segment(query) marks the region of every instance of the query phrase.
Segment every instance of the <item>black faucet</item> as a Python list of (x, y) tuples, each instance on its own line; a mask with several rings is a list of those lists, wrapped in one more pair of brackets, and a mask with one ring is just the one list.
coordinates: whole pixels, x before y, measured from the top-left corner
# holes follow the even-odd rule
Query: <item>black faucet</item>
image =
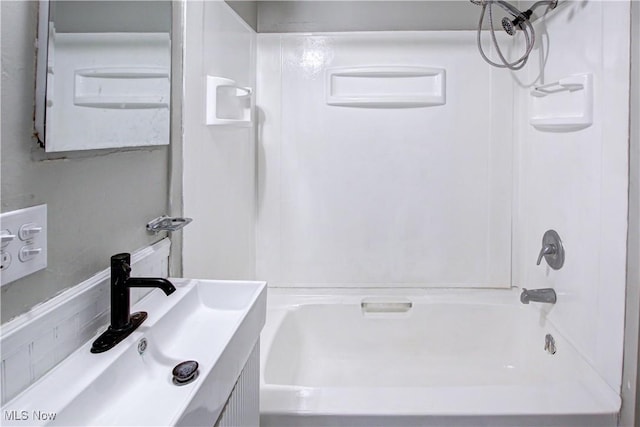
[(91, 349), (91, 353), (100, 353), (109, 350), (129, 335), (142, 324), (147, 317), (147, 312), (137, 312), (130, 315), (130, 287), (156, 287), (162, 289), (167, 296), (176, 290), (172, 283), (166, 279), (160, 278), (130, 278), (130, 253), (120, 253), (111, 257), (111, 323), (107, 330), (94, 341)]

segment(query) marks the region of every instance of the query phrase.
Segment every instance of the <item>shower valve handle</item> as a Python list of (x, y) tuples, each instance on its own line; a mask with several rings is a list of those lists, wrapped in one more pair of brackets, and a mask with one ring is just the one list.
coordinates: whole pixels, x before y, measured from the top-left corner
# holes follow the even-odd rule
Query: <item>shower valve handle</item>
[(544, 245), (539, 254), (536, 265), (540, 265), (542, 260), (544, 256), (548, 255), (552, 255), (556, 254), (557, 250), (555, 245), (551, 244), (547, 244), (549, 245)]
[(540, 251), (536, 264), (540, 265), (543, 258), (553, 270), (558, 270), (564, 265), (565, 250), (562, 242), (557, 232), (553, 230), (547, 230), (544, 234), (542, 241), (542, 248)]

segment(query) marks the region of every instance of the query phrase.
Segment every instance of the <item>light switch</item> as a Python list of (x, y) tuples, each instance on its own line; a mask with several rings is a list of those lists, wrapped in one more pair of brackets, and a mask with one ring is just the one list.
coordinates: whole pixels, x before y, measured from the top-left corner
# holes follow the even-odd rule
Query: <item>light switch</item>
[(30, 224), (25, 224), (20, 227), (19, 232), (19, 238), (24, 241), (29, 239), (31, 238), (42, 231), (42, 227), (37, 225), (36, 223), (28, 223)]
[(47, 205), (41, 205), (0, 214), (0, 236), (1, 240), (0, 255), (0, 271), (1, 285), (7, 284), (27, 275), (47, 267)]

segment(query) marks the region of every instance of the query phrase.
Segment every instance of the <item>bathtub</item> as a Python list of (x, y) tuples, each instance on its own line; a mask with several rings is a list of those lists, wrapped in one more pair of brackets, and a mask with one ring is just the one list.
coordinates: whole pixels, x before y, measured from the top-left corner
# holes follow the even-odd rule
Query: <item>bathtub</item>
[[(261, 336), (261, 373), (260, 396), (261, 426), (402, 426), (425, 425), (467, 426), (615, 426), (621, 399), (546, 319), (539, 306), (520, 304), (518, 290), (331, 289), (271, 288), (268, 296), (267, 321)], [(545, 350), (545, 336), (550, 333), (555, 343), (555, 354)]]

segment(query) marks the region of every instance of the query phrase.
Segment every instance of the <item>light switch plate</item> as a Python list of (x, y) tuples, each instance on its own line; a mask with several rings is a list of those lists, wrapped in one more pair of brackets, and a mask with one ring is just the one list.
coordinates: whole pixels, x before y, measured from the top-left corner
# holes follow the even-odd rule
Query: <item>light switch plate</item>
[(47, 205), (41, 205), (18, 210), (0, 214), (0, 232), (2, 236), (2, 243), (0, 249), (0, 271), (1, 287), (20, 278), (47, 267)]

